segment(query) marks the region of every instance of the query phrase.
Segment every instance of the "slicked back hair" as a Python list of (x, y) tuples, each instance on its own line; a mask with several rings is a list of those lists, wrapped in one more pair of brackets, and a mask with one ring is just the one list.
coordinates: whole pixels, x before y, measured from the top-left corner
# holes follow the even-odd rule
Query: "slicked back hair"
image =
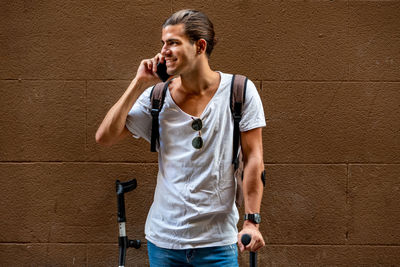
[(213, 24), (205, 14), (199, 11), (195, 10), (185, 9), (187, 10), (181, 10), (176, 12), (172, 15), (163, 23), (162, 27), (164, 28), (171, 25), (183, 24), (185, 33), (188, 37), (192, 44), (193, 43), (203, 38), (207, 43), (206, 50), (206, 54), (209, 58), (216, 42), (214, 29)]

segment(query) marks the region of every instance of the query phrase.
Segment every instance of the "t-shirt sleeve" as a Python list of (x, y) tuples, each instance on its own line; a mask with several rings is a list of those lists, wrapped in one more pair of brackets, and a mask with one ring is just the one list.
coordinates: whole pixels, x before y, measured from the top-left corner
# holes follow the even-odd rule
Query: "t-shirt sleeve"
[(240, 131), (243, 132), (251, 130), (256, 128), (265, 127), (266, 125), (263, 107), (261, 100), (256, 87), (252, 81), (248, 79), (245, 98), (245, 102), (243, 108), (242, 118), (239, 125)]
[(132, 133), (134, 138), (143, 138), (150, 143), (151, 133), (151, 125), (152, 121), (151, 110), (151, 104), (150, 97), (152, 86), (143, 92), (132, 107), (128, 114), (126, 121), (126, 126), (128, 130)]

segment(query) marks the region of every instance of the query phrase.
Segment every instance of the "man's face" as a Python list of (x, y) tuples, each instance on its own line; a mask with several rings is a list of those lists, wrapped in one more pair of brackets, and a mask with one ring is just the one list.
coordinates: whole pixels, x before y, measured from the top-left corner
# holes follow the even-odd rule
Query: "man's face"
[(196, 45), (191, 43), (189, 39), (184, 32), (184, 24), (180, 24), (176, 25), (169, 25), (162, 29), (162, 41), (163, 45), (161, 53), (165, 58), (167, 69), (167, 73), (170, 75), (178, 75), (184, 72), (190, 71), (195, 64), (196, 56)]

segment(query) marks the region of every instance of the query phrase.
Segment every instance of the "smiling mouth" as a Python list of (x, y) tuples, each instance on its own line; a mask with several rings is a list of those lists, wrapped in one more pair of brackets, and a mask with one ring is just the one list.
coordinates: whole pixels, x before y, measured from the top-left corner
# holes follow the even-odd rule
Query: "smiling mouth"
[(176, 61), (178, 59), (167, 59), (165, 60), (166, 64), (170, 64)]

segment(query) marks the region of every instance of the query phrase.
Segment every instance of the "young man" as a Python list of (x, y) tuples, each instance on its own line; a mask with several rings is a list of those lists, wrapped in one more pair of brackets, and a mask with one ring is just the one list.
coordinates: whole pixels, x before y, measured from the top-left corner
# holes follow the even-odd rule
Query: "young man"
[[(253, 83), (248, 79), (242, 118), (240, 123), (241, 139), (241, 147), (244, 159), (244, 176), (243, 183), (245, 214), (255, 214), (245, 221), (241, 232), (237, 235), (238, 212), (235, 203), (235, 181), (233, 177), (234, 168), (232, 163), (233, 151), (233, 120), (229, 102), (232, 75), (211, 70), (208, 61), (215, 42), (213, 25), (206, 15), (194, 10), (181, 10), (172, 15), (162, 26), (162, 51), (151, 59), (146, 59), (141, 62), (136, 75), (127, 90), (107, 114), (96, 134), (96, 142), (105, 145), (112, 145), (131, 134), (135, 137), (150, 140), (152, 121), (150, 95), (152, 86), (160, 81), (156, 73), (157, 62), (166, 62), (167, 73), (173, 77), (169, 85), (162, 110), (159, 116), (159, 169), (154, 199), (146, 221), (145, 231), (148, 247), (150, 266), (238, 266), (236, 241), (241, 251), (246, 250), (256, 251), (265, 245), (263, 238), (259, 230), (259, 221), (253, 218), (259, 217), (263, 188), (260, 176), (264, 169), (263, 160), (261, 128), (265, 126), (265, 120), (261, 100)], [(251, 242), (245, 249), (239, 238), (246, 233), (252, 236)]]

